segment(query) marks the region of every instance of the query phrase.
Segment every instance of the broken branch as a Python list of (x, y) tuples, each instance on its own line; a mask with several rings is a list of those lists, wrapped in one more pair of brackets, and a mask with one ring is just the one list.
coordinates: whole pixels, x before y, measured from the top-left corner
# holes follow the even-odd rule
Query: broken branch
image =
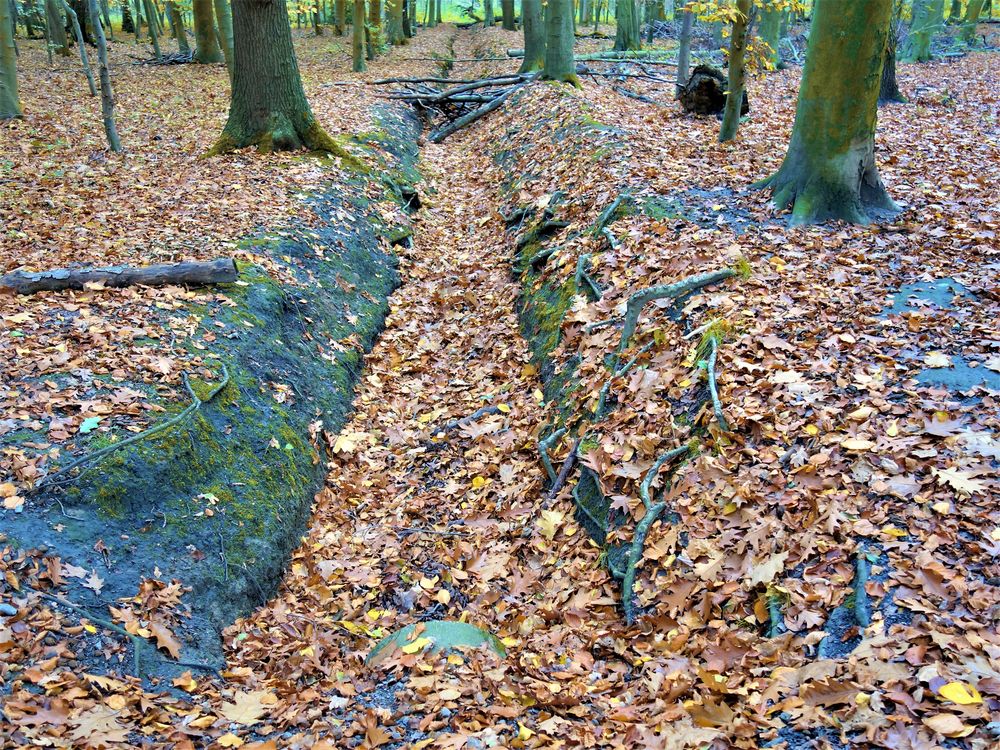
[(203, 262), (185, 262), (174, 264), (161, 264), (142, 267), (120, 266), (101, 268), (57, 269), (41, 272), (16, 271), (0, 277), (0, 292), (27, 295), (42, 291), (59, 291), (69, 289), (84, 290), (88, 284), (101, 284), (110, 288), (120, 288), (134, 285), (157, 286), (173, 285), (202, 286), (235, 282), (238, 278), (238, 271), (235, 261), (231, 257)]

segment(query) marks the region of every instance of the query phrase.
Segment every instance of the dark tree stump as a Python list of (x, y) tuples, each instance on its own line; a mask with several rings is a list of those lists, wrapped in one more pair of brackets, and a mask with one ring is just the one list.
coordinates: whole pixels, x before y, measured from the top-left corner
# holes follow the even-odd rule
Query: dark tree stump
[[(680, 92), (678, 97), (685, 111), (700, 115), (717, 115), (722, 113), (725, 106), (728, 78), (722, 71), (707, 65), (698, 65), (693, 71), (687, 82)], [(741, 115), (746, 115), (750, 109), (747, 95), (745, 91), (741, 109)]]

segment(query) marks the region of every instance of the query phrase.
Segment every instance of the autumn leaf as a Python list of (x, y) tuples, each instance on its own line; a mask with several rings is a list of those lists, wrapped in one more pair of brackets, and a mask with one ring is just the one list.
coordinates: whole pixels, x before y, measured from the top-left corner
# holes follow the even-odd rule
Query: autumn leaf
[(168, 627), (160, 621), (152, 620), (149, 624), (148, 629), (157, 641), (157, 647), (168, 652), (172, 658), (177, 659), (180, 657), (181, 644), (175, 637)]
[(937, 715), (927, 716), (922, 718), (922, 723), (935, 732), (942, 735), (955, 738), (967, 736), (974, 731), (974, 726), (964, 725), (959, 717), (953, 714), (935, 714)]
[(937, 692), (941, 697), (960, 705), (970, 705), (979, 704), (984, 701), (976, 688), (963, 682), (950, 682), (940, 687)]
[(936, 351), (926, 353), (923, 359), (923, 363), (929, 368), (944, 368), (951, 367), (952, 363), (949, 357), (944, 353)]
[(971, 473), (952, 468), (940, 469), (936, 467), (932, 467), (931, 471), (933, 475), (937, 477), (938, 483), (942, 485), (949, 485), (960, 493), (969, 494), (974, 494), (986, 491), (986, 485), (982, 482), (973, 478)]
[(237, 692), (232, 702), (223, 703), (219, 713), (229, 721), (246, 726), (251, 726), (257, 723), (267, 712), (267, 706), (274, 705), (276, 701), (274, 695), (268, 691)]
[(542, 510), (536, 524), (542, 536), (549, 541), (553, 540), (558, 530), (564, 519), (564, 515), (562, 512), (553, 510)]

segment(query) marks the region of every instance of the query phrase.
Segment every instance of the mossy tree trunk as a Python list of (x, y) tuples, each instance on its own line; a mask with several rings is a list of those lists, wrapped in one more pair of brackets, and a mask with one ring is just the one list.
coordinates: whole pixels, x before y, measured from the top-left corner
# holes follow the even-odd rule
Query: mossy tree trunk
[(19, 98), (17, 74), (17, 57), (14, 43), (13, 28), (9, 3), (0, 0), (0, 121), (22, 117), (23, 113)]
[(231, 8), (228, 0), (214, 0), (214, 8), (219, 40), (231, 80), (233, 75), (234, 58), (233, 39), (233, 29)]
[(188, 42), (185, 27), (184, 29), (183, 18), (180, 11), (174, 2), (167, 2), (167, 13), (173, 35), (177, 41), (179, 51), (186, 54), (190, 52), (190, 48)]
[(771, 70), (775, 70), (781, 67), (781, 60), (780, 49), (782, 18), (784, 11), (777, 8), (772, 5), (768, 5), (763, 10), (761, 14), (759, 38), (769, 47), (766, 51), (766, 59)]
[(545, 30), (542, 13), (541, 0), (522, 0), (522, 22), (524, 38), (524, 57), (519, 72), (524, 73), (542, 70), (545, 63)]
[(890, 103), (905, 103), (906, 99), (899, 89), (896, 74), (896, 68), (897, 46), (899, 30), (899, 15), (901, 11), (901, 3), (896, 1), (894, 17), (890, 23), (884, 56), (883, 69), (880, 84), (880, 89), (878, 102), (879, 106)]
[(963, 24), (960, 35), (961, 39), (968, 44), (974, 43), (978, 23), (984, 6), (984, 0), (969, 0), (963, 20)]
[(352, 67), (355, 72), (364, 72), (367, 68), (365, 57), (365, 0), (354, 0), (353, 5), (352, 38)]
[(911, 24), (904, 51), (903, 59), (908, 62), (925, 62), (931, 59), (931, 43), (934, 33), (938, 31), (943, 19), (943, 10), (944, 0), (914, 0)]
[(211, 64), (222, 62), (224, 58), (215, 33), (215, 14), (213, 6), (213, 0), (193, 0), (193, 12), (196, 47), (193, 58), (196, 63)]
[(284, 0), (235, 0), (233, 7), (234, 45), (234, 72), (229, 117), (221, 136), (208, 154), (218, 154), (255, 144), (262, 152), (307, 148), (351, 157), (332, 140), (315, 119), (305, 95), (293, 47), (288, 12)]
[(368, 7), (368, 18), (366, 42), (368, 60), (374, 60), (381, 42), (382, 26), (382, 0), (369, 0)]
[(635, 0), (617, 0), (615, 8), (616, 24), (616, 35), (613, 49), (617, 51), (640, 50), (641, 46), (639, 15)]
[(548, 0), (545, 9), (545, 35), (546, 41), (543, 77), (547, 79), (566, 82), (578, 87), (580, 86), (576, 73), (573, 47), (575, 39), (574, 31), (573, 4), (572, 0)]
[(135, 33), (135, 27), (130, 6), (128, 0), (124, 0), (121, 5), (121, 27), (123, 33)]
[(952, 24), (959, 24), (962, 20), (962, 0), (951, 0), (949, 13), (948, 16), (948, 22)]
[(45, 0), (45, 12), (50, 44), (54, 53), (69, 57), (70, 53), (66, 29), (65, 20), (59, 0)]
[(719, 137), (719, 142), (726, 142), (735, 139), (740, 119), (745, 87), (745, 58), (748, 29), (752, 22), (753, 9), (751, 0), (737, 0), (736, 8), (737, 12), (733, 25), (730, 42), (728, 65), (728, 92)]
[(504, 30), (515, 31), (516, 29), (515, 14), (515, 5), (514, 0), (501, 0), (502, 22), (502, 27)]
[(334, 7), (335, 23), (334, 21), (335, 34), (342, 37), (346, 31), (346, 0), (335, 0)]
[(386, 7), (386, 37), (389, 44), (398, 45), (402, 44), (405, 38), (403, 27), (403, 4), (405, 0), (387, 0)]
[(838, 218), (857, 223), (868, 223), (870, 209), (896, 210), (896, 206), (884, 188), (874, 160), (874, 136), (877, 118), (877, 104), (886, 40), (892, 15), (892, 0), (869, 0), (863, 3), (844, 3), (839, 0), (816, 0), (791, 141), (782, 166), (777, 173), (756, 186), (772, 190), (774, 204), (779, 208), (792, 207), (792, 224), (805, 224)]
[(678, 63), (676, 85), (678, 95), (687, 82), (690, 74), (690, 57), (692, 30), (694, 18), (694, 14), (689, 11), (681, 11), (681, 28), (679, 42)]
[(483, 0), (484, 4), (484, 12), (483, 27), (491, 27), (495, 25), (495, 12), (492, 0)]

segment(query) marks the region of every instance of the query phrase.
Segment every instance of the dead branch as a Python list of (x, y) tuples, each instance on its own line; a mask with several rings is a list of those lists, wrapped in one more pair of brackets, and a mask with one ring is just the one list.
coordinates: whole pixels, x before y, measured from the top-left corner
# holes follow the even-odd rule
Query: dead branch
[(57, 269), (41, 272), (16, 271), (0, 277), (0, 293), (7, 293), (27, 295), (41, 291), (82, 290), (89, 284), (102, 284), (110, 289), (136, 285), (155, 286), (175, 285), (202, 286), (235, 282), (238, 278), (238, 271), (235, 261), (229, 257), (211, 261), (153, 265), (144, 267), (120, 266), (101, 268)]
[(541, 459), (550, 481), (554, 484), (558, 478), (551, 461), (550, 454), (551, 447), (567, 432), (566, 428), (559, 428), (552, 433), (547, 437), (538, 442), (538, 448)]
[(719, 397), (717, 384), (716, 367), (718, 348), (716, 337), (712, 336), (710, 339), (710, 353), (707, 361), (708, 383), (714, 411), (719, 426), (724, 432), (728, 432), (728, 426), (724, 416), (721, 401)]
[(564, 460), (559, 473), (549, 490), (542, 504), (542, 508), (548, 508), (565, 485), (573, 468), (577, 459), (577, 451), (582, 441), (582, 437), (576, 439), (569, 453)]

